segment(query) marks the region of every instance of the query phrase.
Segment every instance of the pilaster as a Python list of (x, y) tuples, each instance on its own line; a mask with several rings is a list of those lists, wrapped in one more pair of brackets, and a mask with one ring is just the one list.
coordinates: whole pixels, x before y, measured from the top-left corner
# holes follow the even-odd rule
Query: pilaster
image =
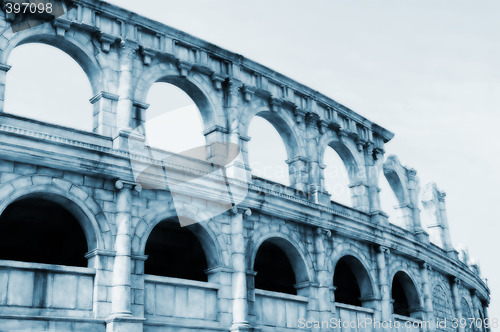
[(389, 321), (392, 316), (392, 302), (391, 287), (389, 281), (387, 268), (386, 257), (390, 254), (390, 250), (386, 247), (382, 246), (378, 246), (377, 251), (376, 257), (377, 263), (379, 284), (381, 296), (381, 317), (382, 321)]

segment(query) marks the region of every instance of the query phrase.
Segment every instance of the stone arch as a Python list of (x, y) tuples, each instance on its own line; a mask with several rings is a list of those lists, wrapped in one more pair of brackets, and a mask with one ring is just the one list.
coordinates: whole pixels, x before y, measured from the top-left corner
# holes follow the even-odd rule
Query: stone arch
[(181, 76), (178, 68), (172, 64), (168, 64), (155, 61), (144, 71), (137, 82), (135, 91), (134, 100), (145, 103), (148, 92), (154, 83), (160, 82), (172, 84), (183, 91), (193, 100), (200, 112), (205, 130), (209, 129), (215, 126), (227, 128), (226, 118), (224, 114), (223, 106), (217, 96), (216, 90), (212, 87), (212, 83), (201, 74), (191, 73), (186, 76)]
[[(93, 45), (91, 41), (87, 40), (86, 46), (80, 42), (76, 36), (79, 32), (74, 32), (75, 36), (69, 33), (62, 37), (56, 35), (55, 30), (51, 25), (44, 24), (37, 27), (17, 32), (7, 43), (0, 56), (0, 63), (6, 64), (10, 54), (15, 47), (25, 44), (32, 43), (39, 43), (54, 47), (69, 55), (78, 63), (85, 73), (90, 83), (94, 95), (101, 91), (105, 90), (104, 82), (108, 80), (104, 80), (102, 68), (98, 60), (93, 54), (94, 50), (94, 46), (89, 47), (87, 45)], [(84, 39), (88, 39), (85, 35)]]
[(109, 224), (105, 215), (98, 204), (82, 189), (68, 181), (44, 176), (31, 176), (16, 179), (3, 185), (0, 189), (8, 194), (4, 198), (0, 198), (0, 215), (11, 203), (24, 198), (34, 198), (39, 197), (50, 200), (60, 204), (73, 214), (80, 224), (87, 240), (88, 250), (99, 249), (104, 249), (111, 250), (114, 246)]
[(363, 170), (364, 161), (359, 153), (355, 144), (351, 140), (341, 141), (336, 133), (329, 131), (320, 138), (319, 145), (319, 159), (321, 163), (324, 159), (324, 155), (327, 147), (331, 147), (340, 157), (343, 162), (348, 174), (351, 184), (366, 180), (366, 175)]
[(389, 155), (383, 165), (383, 173), (396, 197), (400, 205), (410, 204), (410, 195), (407, 186), (406, 172), (404, 168), (397, 157), (393, 155)]
[[(335, 275), (335, 269), (338, 263), (343, 259), (349, 265), (356, 279), (356, 281), (360, 290), (360, 302), (366, 302), (371, 301), (378, 296), (377, 290), (375, 286), (375, 281), (374, 276), (369, 272), (372, 270), (365, 257), (364, 257), (354, 250), (349, 249), (345, 249), (335, 253), (333, 258), (329, 264), (331, 267), (331, 276), (330, 280), (334, 281)], [(333, 285), (334, 287), (338, 287), (338, 285)]]
[(300, 131), (298, 126), (293, 118), (286, 109), (280, 107), (274, 111), (271, 111), (268, 103), (261, 99), (259, 99), (248, 106), (243, 108), (240, 117), (240, 127), (238, 128), (240, 135), (247, 137), (251, 122), (255, 116), (261, 117), (270, 123), (276, 130), (279, 134), (286, 148), (288, 160), (292, 160), (294, 158), (300, 156), (306, 156), (304, 135)]
[[(269, 241), (280, 248), (284, 252), (292, 266), (295, 276), (296, 283), (310, 282), (314, 280), (313, 267), (312, 259), (307, 253), (306, 249), (298, 238), (282, 230), (282, 231), (268, 229), (268, 230), (261, 229), (260, 232), (256, 232), (248, 244), (247, 266), (250, 271), (253, 271), (254, 265), (258, 250), (264, 242)], [(267, 225), (262, 228), (268, 227)]]
[[(394, 270), (390, 277), (391, 293), (394, 295), (398, 290), (398, 283), (400, 284), (402, 292), (406, 298), (408, 307), (402, 308), (398, 308), (399, 305), (398, 300), (393, 298), (393, 309), (395, 314), (399, 313), (395, 311), (401, 310), (402, 311), (401, 315), (405, 315), (411, 317), (422, 318), (422, 304), (421, 295), (419, 290), (417, 286), (418, 284), (410, 272), (406, 269), (401, 267)], [(408, 313), (404, 313), (405, 310)]]
[[(167, 208), (159, 212), (152, 209), (139, 221), (135, 229), (132, 245), (132, 253), (139, 255), (143, 255), (145, 251), (146, 245), (149, 237), (154, 228), (161, 222), (172, 218), (176, 218), (181, 215), (185, 218), (193, 220), (199, 220), (199, 215), (205, 213), (202, 211), (198, 211), (196, 218), (189, 209), (185, 209), (181, 210), (173, 208), (171, 209)], [(196, 237), (200, 243), (206, 256), (208, 268), (212, 268), (220, 266), (229, 266), (229, 259), (227, 256), (227, 247), (221, 238), (216, 235), (212, 228), (207, 225), (214, 222), (207, 215), (203, 222), (193, 224), (189, 226), (190, 230)]]

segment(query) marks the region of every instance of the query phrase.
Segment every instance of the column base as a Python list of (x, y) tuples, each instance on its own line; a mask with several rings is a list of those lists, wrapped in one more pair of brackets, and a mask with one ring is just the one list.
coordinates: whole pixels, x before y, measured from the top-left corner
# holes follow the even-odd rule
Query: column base
[(106, 321), (106, 332), (143, 332), (143, 324), (145, 320), (144, 318), (140, 318), (128, 316), (110, 316)]
[(250, 332), (254, 331), (254, 328), (249, 325), (249, 323), (245, 322), (241, 322), (243, 323), (236, 323), (231, 326), (230, 331), (237, 332)]

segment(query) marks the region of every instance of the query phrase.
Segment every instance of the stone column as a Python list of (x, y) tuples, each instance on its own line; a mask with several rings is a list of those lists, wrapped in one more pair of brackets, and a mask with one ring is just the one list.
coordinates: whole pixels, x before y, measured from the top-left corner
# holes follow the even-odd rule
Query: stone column
[(438, 201), (438, 205), (440, 217), (440, 222), (442, 226), (442, 236), (444, 249), (448, 252), (453, 252), (455, 251), (452, 245), (449, 228), (446, 209), (446, 205), (445, 201), (446, 193), (442, 191), (439, 192)]
[(423, 262), (420, 267), (422, 282), (423, 295), (424, 315), (424, 319), (431, 322), (431, 325), (428, 330), (431, 331), (435, 330), (434, 321), (433, 307), (432, 298), (432, 292), (430, 283), (429, 278), (429, 271), (431, 271), (431, 266), (427, 263)]
[(123, 149), (127, 149), (128, 145), (128, 140), (133, 128), (135, 106), (134, 108), (133, 95), (134, 88), (133, 81), (133, 64), (138, 48), (137, 43), (129, 40), (124, 40), (120, 46), (120, 70), (118, 92), (118, 96), (119, 98), (117, 103), (114, 145), (115, 148)]
[(233, 315), (233, 323), (232, 321), (231, 331), (251, 331), (252, 329), (248, 321), (248, 294), (247, 285), (246, 262), (246, 246), (244, 224), (244, 219), (243, 215), (250, 216), (252, 211), (248, 209), (241, 211), (235, 207), (232, 211), (231, 226), (231, 243), (232, 253), (231, 260), (233, 271), (232, 275)]
[(386, 255), (390, 255), (390, 250), (386, 247), (380, 246), (376, 249), (378, 250), (376, 258), (377, 262), (378, 273), (380, 290), (381, 296), (381, 315), (382, 321), (389, 321), (392, 316), (392, 296), (390, 291), (391, 287), (390, 282), (388, 279), (388, 273), (386, 263)]
[(132, 253), (131, 244), (131, 218), (132, 190), (141, 191), (141, 186), (119, 180), (114, 184), (117, 190), (116, 201), (116, 217), (117, 233), (115, 243), (115, 256), (113, 268), (112, 289), (112, 298), (111, 315), (107, 321), (107, 332), (132, 331), (142, 331), (142, 320), (132, 317), (131, 306), (131, 280), (132, 270), (131, 257)]
[[(370, 213), (372, 217), (373, 222), (377, 224), (388, 225), (388, 217), (381, 209), (380, 199), (379, 192), (380, 194), (380, 189), (378, 185), (378, 180), (379, 172), (381, 168), (382, 161), (383, 161), (379, 153), (374, 153), (375, 149), (373, 143), (368, 142), (365, 147), (365, 164), (366, 174), (368, 189), (368, 194), (370, 206)], [(378, 152), (381, 149), (377, 149)]]
[(427, 243), (429, 242), (429, 236), (422, 227), (419, 204), (420, 188), (420, 184), (419, 179), (417, 175), (417, 171), (414, 169), (409, 169), (405, 168), (406, 172), (407, 182), (408, 180), (407, 188), (408, 186), (410, 204), (412, 216), (412, 227), (416, 237), (420, 242)]
[[(457, 278), (453, 278), (451, 282), (453, 299), (453, 306), (455, 314), (455, 319), (456, 317), (460, 323), (462, 316), (461, 303), (461, 299), (459, 291), (460, 280)], [(465, 329), (459, 324), (458, 328), (458, 332), (465, 332)]]
[(5, 93), (7, 72), (10, 70), (11, 66), (4, 64), (0, 64), (0, 113), (4, 112)]
[(327, 270), (326, 257), (328, 249), (327, 244), (328, 239), (332, 236), (329, 230), (318, 228), (316, 231), (314, 239), (316, 259), (316, 263), (318, 272), (317, 276), (318, 280), (318, 289), (317, 293), (319, 309), (320, 321), (328, 321), (332, 316), (332, 311), (334, 311), (334, 300), (331, 299), (330, 291), (332, 282), (331, 277)]
[(321, 176), (321, 169), (319, 159), (318, 143), (320, 135), (318, 125), (320, 120), (318, 115), (314, 113), (307, 113), (305, 118), (306, 128), (306, 139), (307, 157), (309, 161), (308, 178), (308, 190), (311, 200), (316, 203), (319, 203), (320, 199), (320, 195), (323, 189), (320, 182)]
[[(488, 319), (491, 325), (491, 323), (490, 318), (488, 314), (488, 302), (486, 301), (485, 300), (482, 304), (483, 314), (485, 319), (489, 318)], [(489, 327), (485, 329), (489, 332), (491, 331), (491, 327)], [(492, 317), (495, 318), (497, 317)]]

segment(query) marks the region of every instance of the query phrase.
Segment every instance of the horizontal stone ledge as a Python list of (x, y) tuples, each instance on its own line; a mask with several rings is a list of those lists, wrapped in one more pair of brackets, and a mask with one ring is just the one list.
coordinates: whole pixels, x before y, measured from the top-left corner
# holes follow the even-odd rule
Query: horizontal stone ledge
[(162, 284), (169, 285), (187, 287), (194, 287), (204, 289), (214, 290), (218, 290), (221, 286), (219, 284), (199, 281), (184, 279), (168, 277), (157, 276), (153, 275), (149, 275), (145, 274), (145, 282)]
[(270, 297), (283, 300), (289, 300), (297, 302), (307, 303), (309, 302), (309, 298), (303, 296), (288, 294), (270, 291), (259, 289), (255, 289), (255, 295), (258, 296)]
[(89, 318), (67, 317), (47, 316), (25, 315), (8, 315), (0, 314), (0, 320), (3, 319), (27, 320), (31, 320), (54, 321), (58, 321), (73, 322), (77, 323), (79, 322), (83, 323), (87, 323), (106, 324), (104, 319)]
[(27, 270), (41, 270), (50, 272), (61, 273), (67, 273), (87, 275), (92, 276), (96, 274), (96, 270), (92, 268), (81, 267), (61, 265), (49, 264), (37, 263), (17, 261), (4, 260), (0, 260), (0, 267), (3, 268), (24, 269)]

